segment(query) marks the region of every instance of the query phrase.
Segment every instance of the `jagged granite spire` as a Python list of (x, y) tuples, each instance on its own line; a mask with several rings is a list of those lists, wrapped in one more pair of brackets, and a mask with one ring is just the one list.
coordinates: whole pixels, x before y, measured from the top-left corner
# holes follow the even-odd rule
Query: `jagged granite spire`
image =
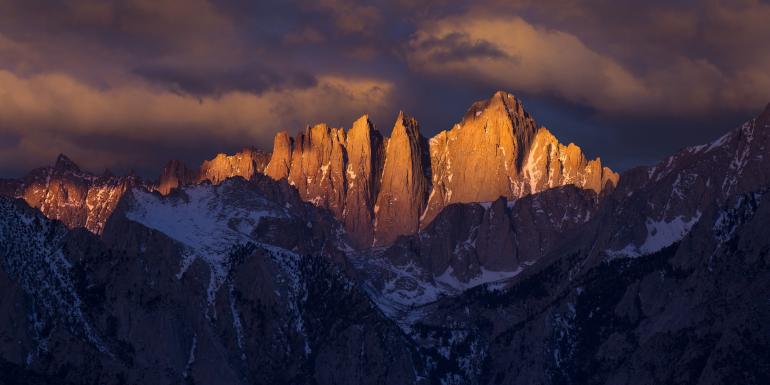
[(374, 220), (374, 207), (379, 189), (379, 178), (383, 155), (383, 139), (366, 114), (354, 122), (352, 128), (348, 131), (346, 144), (347, 162), (346, 172), (347, 188), (343, 220), (353, 241), (360, 247), (372, 245)]
[(385, 150), (385, 159), (379, 192), (374, 210), (375, 214), (375, 244), (379, 245), (392, 243), (398, 236), (415, 233), (419, 228), (420, 218), (430, 186), (430, 172), (427, 166), (428, 149), (426, 139), (420, 134), (418, 122), (412, 117), (400, 112)]
[(272, 155), (270, 160), (265, 169), (265, 174), (270, 177), (276, 180), (284, 179), (288, 177), (291, 165), (291, 158), (294, 147), (294, 140), (284, 131), (280, 131), (275, 136)]

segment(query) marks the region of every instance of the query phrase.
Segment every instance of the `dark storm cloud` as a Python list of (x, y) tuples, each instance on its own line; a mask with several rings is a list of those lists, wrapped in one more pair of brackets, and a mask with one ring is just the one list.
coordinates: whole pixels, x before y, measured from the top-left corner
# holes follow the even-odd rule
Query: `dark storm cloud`
[(367, 112), (386, 134), (398, 109), (407, 109), (419, 119), (426, 136), (450, 127), (473, 101), (486, 97), (499, 88), (517, 94), (540, 121), (565, 140), (574, 141), (619, 169), (656, 160), (678, 148), (712, 139), (759, 111), (770, 97), (770, 4), (760, 1), (666, 1), (548, 0), (410, 1), (296, 0), (284, 1), (208, 0), (40, 1), (0, 0), (0, 160), (3, 169), (18, 172), (48, 162), (62, 151), (92, 168), (133, 168), (152, 174), (170, 157), (194, 161), (250, 144), (267, 147), (276, 130), (298, 131), (305, 124), (323, 121), (347, 126), (358, 116)]
[(430, 52), (430, 60), (443, 62), (448, 61), (461, 61), (476, 58), (481, 58), (510, 59), (509, 55), (489, 41), (481, 40), (473, 40), (467, 33), (451, 32), (444, 36), (438, 37), (432, 37), (422, 40), (412, 48), (419, 50), (424, 50)]
[(153, 83), (159, 84), (168, 89), (197, 96), (213, 95), (220, 95), (227, 92), (240, 91), (258, 94), (270, 89), (283, 87), (296, 88), (306, 88), (317, 85), (317, 80), (312, 74), (290, 70), (283, 72), (256, 63), (234, 68), (196, 69), (165, 66), (147, 66), (134, 69), (134, 73)]

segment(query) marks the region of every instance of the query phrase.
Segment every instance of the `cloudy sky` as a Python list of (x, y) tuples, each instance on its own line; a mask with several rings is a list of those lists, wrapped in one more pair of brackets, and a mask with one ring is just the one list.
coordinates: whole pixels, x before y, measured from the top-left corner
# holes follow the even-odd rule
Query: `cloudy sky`
[(471, 103), (501, 89), (517, 94), (537, 120), (564, 141), (580, 144), (590, 156), (601, 156), (611, 167), (622, 170), (640, 164), (649, 164), (682, 147), (705, 142), (759, 113), (770, 100), (770, 2), (757, 0), (704, 1), (434, 0), (396, 0), (384, 1), (320, 0), (230, 1), (196, 0), (58, 1), (0, 0), (0, 176), (17, 176), (34, 167), (51, 163), (61, 151), (90, 171), (134, 169), (142, 175), (156, 176), (167, 159), (178, 158), (194, 165), (220, 151), (231, 152), (249, 144), (269, 150), (274, 133), (283, 129), (295, 134), (307, 124), (321, 122), (347, 127), (364, 112), (387, 135), (400, 108), (416, 116), (426, 137), (453, 126)]

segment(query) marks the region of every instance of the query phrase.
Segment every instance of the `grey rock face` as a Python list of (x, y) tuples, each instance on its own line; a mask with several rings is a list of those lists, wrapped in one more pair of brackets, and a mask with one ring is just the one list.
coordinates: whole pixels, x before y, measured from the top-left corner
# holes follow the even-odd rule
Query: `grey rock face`
[(681, 238), (694, 227), (712, 204), (722, 204), (737, 194), (754, 192), (767, 187), (770, 183), (770, 107), (763, 114), (730, 131), (712, 143), (687, 148), (667, 158), (658, 165), (633, 169), (626, 172), (616, 190), (606, 202), (613, 208), (604, 211), (602, 219), (595, 222), (596, 226), (593, 231), (599, 232), (592, 255), (594, 261), (598, 263), (609, 255), (618, 257), (642, 255), (657, 251)]
[(402, 265), (417, 262), (420, 267), (435, 276), (447, 273), (463, 282), (468, 282), (488, 271), (514, 271), (533, 263), (548, 253), (561, 237), (577, 230), (597, 212), (599, 199), (595, 193), (572, 186), (565, 187), (531, 195), (510, 203), (504, 198), (483, 205), (475, 204), (453, 204), (443, 210), (430, 225), (418, 235), (403, 238), (384, 252), (384, 257), (398, 265)]
[[(767, 238), (759, 235), (770, 219), (768, 194), (736, 197), (725, 206), (712, 206), (692, 231), (682, 240), (655, 253), (630, 259), (615, 259), (581, 270), (591, 240), (578, 238), (562, 244), (562, 248), (510, 281), (477, 287), (457, 297), (443, 299), (421, 310), (426, 316), (411, 326), (429, 354), (433, 354), (449, 370), (434, 375), (443, 378), (463, 377), (470, 383), (543, 383), (547, 384), (598, 383), (648, 384), (669, 383), (696, 384), (729, 383), (739, 378), (742, 383), (761, 384), (770, 376), (770, 368), (761, 356), (770, 345), (770, 334), (766, 323), (770, 320), (768, 252)], [(714, 228), (730, 221), (730, 235), (719, 241), (714, 236)], [(465, 337), (451, 340), (445, 338), (448, 333)], [(477, 367), (464, 367), (463, 362), (475, 362)]]

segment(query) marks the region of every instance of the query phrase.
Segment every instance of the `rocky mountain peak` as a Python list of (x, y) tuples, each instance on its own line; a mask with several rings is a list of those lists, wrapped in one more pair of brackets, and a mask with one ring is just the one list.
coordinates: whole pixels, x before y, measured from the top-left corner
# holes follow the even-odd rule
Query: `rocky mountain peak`
[(384, 164), (380, 184), (380, 189), (374, 209), (375, 217), (375, 244), (390, 244), (400, 235), (415, 233), (419, 228), (420, 216), (424, 209), (426, 197), (430, 187), (430, 176), (429, 151), (427, 141), (419, 132), (419, 126), (416, 120), (402, 112), (398, 115), (390, 138), (385, 148)]
[(447, 205), (451, 203), (486, 202), (495, 200), (500, 197), (513, 198), (521, 196), (520, 172), (538, 128), (534, 120), (524, 109), (520, 101), (510, 94), (498, 91), (488, 99), (475, 102), (466, 113), (461, 121), (450, 130), (442, 132), (432, 138), (430, 144), (432, 180), (433, 188), (423, 220), (423, 226), (428, 223)]
[(489, 98), (475, 102), (468, 110), (465, 114), (462, 120), (463, 123), (469, 120), (479, 119), (483, 114), (493, 115), (497, 114), (508, 115), (509, 117), (516, 116), (520, 116), (524, 118), (530, 118), (529, 114), (525, 111), (522, 102), (513, 95), (503, 91), (497, 91)]
[(346, 139), (344, 129), (340, 128), (332, 128), (324, 123), (320, 123), (306, 129), (295, 141), (288, 177), (288, 182), (297, 188), (302, 198), (313, 203), (317, 206), (329, 209), (338, 218), (342, 218), (346, 186), (345, 179), (346, 160), (345, 145)]
[(57, 157), (53, 168), (57, 171), (62, 171), (81, 172), (80, 168), (69, 158), (65, 155), (60, 153)]
[(619, 175), (608, 168), (603, 166), (600, 158), (588, 161), (580, 147), (573, 143), (566, 145), (561, 144), (553, 134), (545, 128), (541, 127), (533, 140), (530, 152), (525, 160), (520, 191), (525, 194), (535, 193), (547, 189), (570, 184), (599, 193), (603, 192), (607, 188), (613, 189), (619, 181)]
[(288, 177), (290, 169), (291, 161), (294, 145), (294, 140), (284, 131), (280, 131), (275, 136), (272, 155), (265, 169), (265, 174), (276, 180), (284, 179)]
[(415, 118), (406, 114), (402, 111), (400, 111), (396, 119), (393, 129), (391, 133), (391, 138), (402, 136), (406, 136), (411, 138), (415, 138), (419, 136), (419, 125)]
[(318, 206), (330, 209), (344, 224), (357, 246), (369, 246), (376, 237), (376, 244), (389, 244), (401, 235), (410, 234), (427, 225), (446, 206), (453, 203), (490, 202), (502, 197), (512, 199), (568, 184), (602, 193), (607, 186), (615, 187), (619, 176), (602, 165), (599, 159), (587, 160), (577, 145), (561, 145), (547, 129), (538, 126), (519, 100), (509, 93), (499, 91), (487, 99), (475, 102), (456, 125), (428, 140), (420, 134), (418, 120), (402, 111), (398, 114), (389, 138), (383, 138), (365, 114), (356, 120), (349, 131), (320, 124), (308, 127), (294, 139), (284, 132), (276, 135), (271, 159), (265, 169), (265, 174), (276, 180), (285, 179), (299, 190), (300, 196)]
[(25, 200), (30, 206), (39, 210), (48, 218), (60, 220), (69, 228), (83, 227), (96, 234), (100, 234), (106, 220), (111, 214), (122, 194), (131, 187), (141, 185), (142, 181), (137, 176), (114, 176), (107, 172), (100, 176), (82, 170), (67, 156), (60, 154), (53, 166), (38, 168), (12, 184), (12, 188), (2, 188), (4, 195)]
[(375, 131), (377, 131), (373, 124), (369, 118), (369, 116), (365, 114), (360, 117), (354, 121), (351, 127), (346, 134), (347, 141), (351, 141), (351, 136), (359, 139), (363, 139), (369, 137)]
[(347, 164), (346, 171), (347, 187), (344, 216), (343, 220), (353, 240), (357, 245), (362, 247), (371, 245), (373, 236), (374, 206), (379, 187), (379, 178), (383, 154), (383, 139), (366, 114), (353, 123), (352, 128), (348, 131), (346, 144)]
[[(234, 176), (250, 179), (260, 172), (275, 180), (285, 180), (296, 189), (302, 199), (329, 211), (344, 224), (353, 244), (358, 247), (391, 244), (398, 236), (412, 234), (431, 223), (440, 210), (454, 203), (492, 202), (501, 197), (511, 200), (565, 185), (572, 185), (601, 194), (617, 185), (618, 175), (602, 165), (600, 159), (588, 160), (576, 144), (563, 145), (546, 129), (537, 125), (520, 100), (511, 94), (499, 90), (489, 98), (474, 102), (458, 123), (428, 140), (421, 135), (418, 121), (401, 110), (394, 123), (390, 138), (383, 137), (366, 114), (358, 118), (348, 131), (322, 123), (309, 126), (294, 138), (285, 132), (276, 133), (272, 154), (248, 147), (232, 155), (220, 153), (197, 168), (189, 168), (180, 161), (168, 162), (154, 188), (164, 195), (178, 187), (206, 181), (216, 185)], [(56, 169), (80, 170), (63, 154), (57, 161)], [(90, 183), (99, 179), (107, 183), (121, 178), (87, 176)], [(64, 198), (59, 202), (50, 202), (51, 207), (72, 206)], [(74, 187), (61, 192), (62, 197), (73, 197)], [(92, 227), (98, 233), (102, 220), (98, 219)], [(38, 199), (30, 196), (31, 205), (40, 207)], [(6, 184), (8, 191), (18, 191), (17, 185)], [(109, 211), (99, 213), (99, 218), (107, 218)], [(122, 195), (122, 187), (111, 190)], [(78, 219), (71, 222), (77, 225), (83, 221)], [(118, 194), (108, 200), (116, 201)], [(45, 183), (45, 175), (39, 180)]]

